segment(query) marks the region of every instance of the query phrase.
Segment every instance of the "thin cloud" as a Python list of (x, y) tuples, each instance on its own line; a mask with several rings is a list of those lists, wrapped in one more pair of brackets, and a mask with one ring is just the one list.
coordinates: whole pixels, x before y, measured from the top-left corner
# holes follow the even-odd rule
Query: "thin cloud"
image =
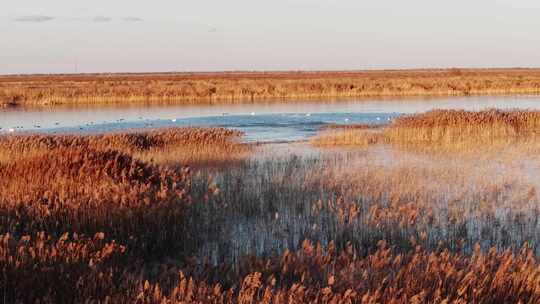
[(112, 18), (104, 16), (97, 16), (93, 18), (92, 17), (92, 22), (100, 23), (104, 22), (108, 22), (112, 21)]
[(55, 19), (55, 17), (43, 15), (30, 15), (26, 16), (21, 16), (14, 19), (14, 21), (19, 22), (39, 23), (50, 21)]
[(135, 17), (131, 16), (129, 17), (124, 17), (122, 20), (126, 22), (141, 22), (145, 20), (139, 17)]

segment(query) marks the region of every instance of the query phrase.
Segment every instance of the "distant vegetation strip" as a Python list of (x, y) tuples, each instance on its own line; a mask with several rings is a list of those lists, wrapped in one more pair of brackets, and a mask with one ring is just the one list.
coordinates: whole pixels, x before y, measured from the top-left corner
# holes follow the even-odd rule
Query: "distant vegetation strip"
[(0, 76), (0, 104), (5, 106), (92, 103), (188, 103), (237, 102), (285, 99), (349, 98), (395, 96), (456, 96), (510, 94), (540, 94), (540, 69), (448, 69), (441, 70), (366, 71), (350, 72), (290, 72), (186, 73), (154, 74), (102, 74), (54, 75)]

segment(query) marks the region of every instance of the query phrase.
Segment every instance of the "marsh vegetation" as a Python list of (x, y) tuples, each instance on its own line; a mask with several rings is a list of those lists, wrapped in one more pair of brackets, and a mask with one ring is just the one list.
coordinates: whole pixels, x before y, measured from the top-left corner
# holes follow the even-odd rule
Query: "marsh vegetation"
[(450, 69), (444, 70), (376, 71), (340, 72), (272, 72), (264, 73), (252, 72), (223, 73), (115, 74), (7, 76), (0, 77), (0, 106), (59, 104), (150, 103), (193, 103), (258, 101), (287, 99), (292, 100), (327, 98), (399, 96), (454, 96), (516, 94), (540, 94), (540, 70), (530, 69)]
[(0, 254), (2, 298), (11, 303), (107, 302), (112, 303), (528, 303), (540, 302), (540, 199), (538, 195), (540, 162), (536, 149), (540, 120), (539, 112), (490, 110), (481, 112), (437, 111), (399, 118), (385, 126), (328, 127), (312, 143), (300, 144), (295, 153), (277, 153), (272, 145), (248, 146), (239, 141), (241, 133), (223, 129), (173, 129), (98, 135), (7, 135), (0, 138)]

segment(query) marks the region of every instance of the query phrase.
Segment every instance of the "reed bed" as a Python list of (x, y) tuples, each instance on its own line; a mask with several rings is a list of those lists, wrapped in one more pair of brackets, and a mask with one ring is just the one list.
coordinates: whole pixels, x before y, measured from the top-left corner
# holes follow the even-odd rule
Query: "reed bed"
[(324, 130), (311, 142), (316, 146), (329, 146), (350, 145), (364, 147), (375, 144), (389, 144), (395, 146), (429, 150), (453, 152), (462, 151), (477, 151), (485, 149), (504, 148), (512, 144), (523, 146), (530, 149), (537, 143), (540, 132), (540, 112), (536, 111), (510, 110), (500, 110), (493, 109), (481, 111), (447, 110), (435, 110), (420, 114), (398, 117), (390, 124), (375, 131), (362, 127), (358, 128), (348, 127)]
[[(181, 218), (191, 202), (188, 194), (189, 182), (186, 172), (166, 169), (152, 166), (133, 159), (128, 155), (115, 151), (99, 151), (77, 148), (61, 148), (38, 155), (21, 158), (14, 162), (0, 165), (0, 177), (3, 182), (0, 186), (0, 226), (3, 233), (9, 233), (17, 236), (46, 231), (49, 235), (58, 237), (67, 232), (89, 235), (104, 233), (135, 251), (139, 250), (146, 256), (158, 255), (175, 250), (175, 240), (187, 238)], [(167, 230), (162, 230), (162, 225), (169, 225)]]
[(305, 241), (302, 249), (297, 252), (288, 252), (275, 259), (250, 261), (248, 268), (253, 271), (237, 283), (237, 287), (226, 290), (219, 284), (213, 285), (188, 278), (181, 277), (177, 286), (169, 293), (164, 293), (159, 285), (145, 285), (141, 290), (140, 299), (146, 303), (183, 303), (188, 302), (205, 303), (502, 303), (534, 303), (540, 300), (538, 288), (540, 268), (537, 261), (526, 247), (517, 255), (507, 252), (499, 252), (494, 249), (486, 253), (476, 250), (472, 256), (465, 256), (442, 250), (435, 252), (426, 252), (419, 247), (405, 254), (397, 254), (384, 242), (380, 242), (378, 250), (365, 257), (359, 257), (352, 247), (338, 252), (331, 244), (328, 248)]
[(531, 69), (467, 70), (452, 69), (446, 70), (378, 71), (352, 72), (295, 72), (249, 73), (124, 74), (68, 75), (0, 76), (0, 103), (5, 106), (90, 103), (131, 103), (150, 102), (205, 103), (217, 101), (234, 102), (281, 99), (331, 98), (389, 96), (457, 96), (487, 94), (540, 94), (540, 71)]
[(113, 241), (104, 240), (104, 234), (99, 233), (92, 237), (79, 236), (76, 234), (66, 233), (56, 238), (47, 235), (43, 232), (39, 232), (29, 235), (15, 236), (8, 233), (0, 235), (0, 265), (2, 265), (1, 291), (3, 303), (67, 303), (82, 302), (94, 300), (105, 300), (107, 296), (99, 297), (103, 294), (111, 293), (114, 289), (115, 272), (114, 266), (122, 263), (126, 248)]
[(242, 132), (221, 128), (172, 128), (168, 129), (158, 129), (150, 131), (92, 135), (57, 135), (35, 134), (12, 136), (0, 136), (0, 160), (7, 160), (30, 154), (36, 154), (58, 148), (84, 148), (99, 150), (113, 150), (129, 154), (140, 160), (149, 161), (163, 165), (188, 164), (195, 167), (206, 166), (218, 166), (224, 164), (229, 164), (240, 161), (249, 154), (250, 148), (240, 142)]
[[(77, 136), (67, 135), (21, 135), (0, 137), (0, 154), (9, 156), (0, 166), (0, 298), (7, 303), (423, 303), (535, 303), (540, 301), (540, 243), (538, 158), (534, 155), (486, 154), (481, 157), (435, 157), (429, 154), (398, 150), (385, 146), (371, 145), (367, 149), (303, 155), (278, 155), (272, 150), (246, 158), (232, 166), (205, 167), (195, 171), (184, 162), (162, 163), (150, 158), (171, 146), (178, 148), (198, 142), (200, 147), (236, 145), (237, 132), (224, 130), (172, 129), (133, 133)], [(386, 131), (359, 126), (348, 131), (381, 132)]]
[[(76, 239), (72, 240), (66, 235), (56, 242), (52, 242), (42, 234), (34, 238), (26, 236), (17, 241), (8, 235), (2, 235), (0, 262), (4, 265), (4, 300), (15, 303), (29, 303), (39, 299), (40, 303), (84, 302), (133, 303), (472, 303), (534, 303), (540, 300), (539, 287), (540, 267), (533, 254), (525, 247), (516, 254), (494, 249), (484, 252), (477, 247), (473, 255), (467, 256), (442, 249), (434, 252), (428, 252), (418, 247), (405, 254), (396, 252), (383, 241), (379, 242), (377, 250), (365, 256), (361, 256), (351, 247), (338, 251), (332, 243), (326, 247), (305, 240), (300, 250), (269, 259), (251, 259), (244, 262), (239, 272), (225, 268), (217, 269), (201, 267), (187, 275), (177, 267), (164, 265), (159, 268), (158, 281), (149, 281), (129, 272), (122, 272), (115, 266), (121, 259), (123, 247), (104, 243), (98, 234), (92, 241)], [(233, 282), (228, 286), (213, 282), (216, 278)]]
[[(531, 176), (535, 161), (519, 163), (506, 158), (497, 162), (491, 157), (484, 160), (472, 159), (462, 162), (436, 159), (411, 155), (405, 162), (403, 153), (390, 154), (384, 151), (372, 151), (367, 155), (354, 153), (350, 156), (337, 155), (323, 160), (316, 158), (273, 160), (260, 163), (251, 163), (218, 176), (212, 176), (207, 185), (217, 185), (219, 192), (210, 199), (208, 204), (195, 207), (204, 220), (194, 222), (200, 238), (200, 257), (206, 257), (215, 264), (236, 262), (244, 256), (271, 256), (287, 250), (296, 250), (303, 239), (316, 240), (326, 244), (333, 239), (339, 246), (349, 241), (356, 245), (359, 252), (368, 252), (382, 238), (404, 251), (411, 249), (409, 239), (416, 239), (423, 248), (432, 250), (443, 244), (454, 250), (461, 249), (470, 253), (475, 243), (480, 243), (482, 248), (517, 249), (527, 240), (535, 253), (540, 253), (539, 240), (536, 235), (539, 223), (534, 219), (538, 213), (537, 181)], [(202, 177), (201, 184), (210, 177)], [(530, 172), (520, 167), (531, 168)], [(516, 230), (517, 225), (524, 229)]]
[(369, 129), (362, 126), (358, 127), (351, 126), (349, 127), (338, 127), (321, 130), (318, 135), (310, 140), (311, 143), (316, 146), (321, 147), (350, 146), (366, 148), (372, 145), (382, 143), (380, 130)]
[[(484, 163), (441, 163), (411, 155), (394, 159), (395, 155), (374, 151), (369, 157), (355, 154), (328, 159), (296, 158), (249, 163), (243, 168), (236, 167), (221, 173), (201, 173), (191, 177), (189, 191), (191, 201), (183, 216), (185, 231), (175, 240), (167, 239), (166, 247), (189, 241), (189, 247), (168, 252), (169, 259), (148, 258), (130, 242), (109, 236), (111, 232), (90, 234), (74, 233), (49, 236), (55, 230), (45, 226), (48, 234), (38, 233), (4, 235), (3, 262), (10, 271), (3, 274), (9, 287), (3, 296), (11, 302), (32, 302), (38, 299), (46, 303), (68, 302), (88, 300), (117, 303), (239, 303), (304, 303), (308, 302), (363, 303), (459, 302), (506, 303), (537, 302), (540, 267), (536, 258), (539, 252), (536, 193), (532, 191), (537, 185), (521, 178), (522, 172), (505, 171), (495, 174), (500, 167), (488, 160)], [(154, 215), (154, 223), (161, 233), (171, 232), (173, 222), (163, 222), (163, 216)], [(184, 250), (194, 250), (192, 259), (179, 258), (176, 254)], [(38, 286), (25, 293), (17, 286)], [(27, 218), (32, 223), (38, 218)]]
[(514, 110), (506, 111), (493, 109), (477, 112), (458, 110), (437, 110), (414, 116), (397, 118), (384, 135), (392, 142), (417, 142), (421, 144), (425, 142), (431, 143), (450, 144), (467, 140), (476, 141), (480, 144), (500, 140), (520, 138), (531, 138), (540, 133), (540, 111), (526, 111)]

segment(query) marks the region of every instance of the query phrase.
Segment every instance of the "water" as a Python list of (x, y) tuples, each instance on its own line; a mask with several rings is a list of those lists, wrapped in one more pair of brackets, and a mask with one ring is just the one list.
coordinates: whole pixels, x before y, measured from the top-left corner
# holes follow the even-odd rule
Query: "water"
[(182, 126), (216, 126), (241, 130), (246, 133), (245, 141), (275, 142), (304, 140), (312, 136), (322, 127), (329, 124), (378, 123), (387, 123), (398, 115), (423, 112), (433, 109), (455, 109), (478, 110), (489, 108), (501, 108), (540, 109), (540, 96), (513, 96), (489, 97), (433, 98), (333, 101), (311, 101), (267, 102), (207, 105), (144, 105), (140, 104), (125, 106), (66, 106), (23, 108), (8, 108), (0, 109), (0, 133), (36, 132), (61, 133), (98, 133), (132, 129)]

